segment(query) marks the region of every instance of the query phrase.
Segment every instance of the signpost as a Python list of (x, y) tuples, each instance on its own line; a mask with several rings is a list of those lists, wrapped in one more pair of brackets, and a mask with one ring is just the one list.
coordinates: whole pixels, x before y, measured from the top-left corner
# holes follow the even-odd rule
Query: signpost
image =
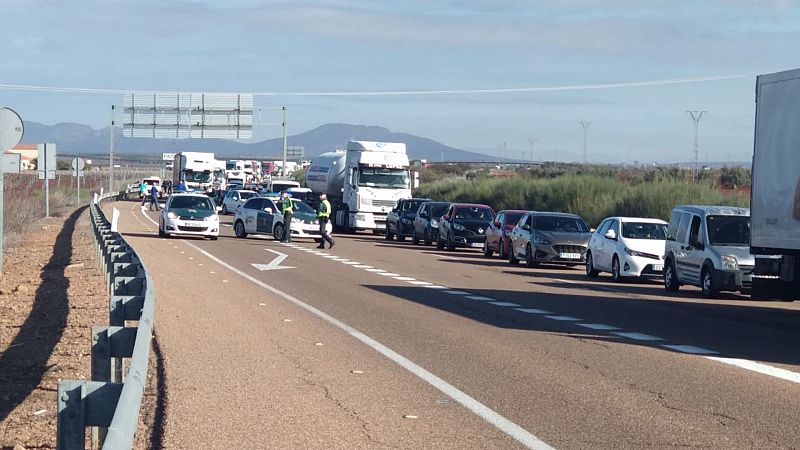
[[(0, 109), (0, 155), (4, 154), (5, 150), (15, 147), (20, 141), (23, 135), (24, 131), (23, 123), (19, 115), (11, 109), (4, 107)], [(0, 275), (3, 271), (3, 255), (4, 233), (4, 189), (3, 174), (4, 170), (0, 170)], [(17, 160), (17, 173), (19, 170), (19, 160)]]
[(39, 179), (44, 180), (45, 194), (45, 217), (49, 219), (49, 179), (55, 179), (56, 167), (56, 144), (50, 143), (51, 144), (44, 143), (46, 144), (38, 144), (38, 149), (37, 170), (39, 174)]
[(79, 157), (75, 157), (72, 162), (72, 169), (77, 179), (77, 203), (80, 204), (80, 178), (84, 175), (85, 161)]

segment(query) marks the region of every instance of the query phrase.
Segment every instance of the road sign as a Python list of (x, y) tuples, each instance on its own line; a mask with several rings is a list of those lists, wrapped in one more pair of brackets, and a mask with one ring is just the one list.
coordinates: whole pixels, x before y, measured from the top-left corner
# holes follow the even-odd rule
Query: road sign
[(39, 173), (39, 179), (45, 179), (45, 175), (44, 173), (46, 170), (48, 179), (55, 179), (56, 163), (56, 144), (52, 143), (47, 143), (45, 144), (38, 144), (38, 148), (37, 169)]
[(2, 153), (2, 173), (20, 173), (21, 155), (16, 153)]
[(162, 153), (162, 160), (165, 161), (173, 161), (175, 156), (175, 153)]
[(15, 147), (20, 141), (23, 135), (24, 128), (23, 123), (20, 117), (16, 112), (9, 108), (0, 108), (0, 152)]
[(85, 161), (81, 158), (77, 157), (72, 160), (72, 164), (71, 166), (73, 171), (83, 171), (85, 167)]

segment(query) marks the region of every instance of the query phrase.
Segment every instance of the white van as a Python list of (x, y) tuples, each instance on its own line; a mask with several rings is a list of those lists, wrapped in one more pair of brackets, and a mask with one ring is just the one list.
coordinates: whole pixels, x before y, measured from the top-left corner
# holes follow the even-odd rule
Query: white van
[(147, 185), (146, 191), (143, 195), (140, 188), (139, 197), (141, 198), (144, 196), (150, 196), (150, 191), (152, 186), (155, 185), (158, 191), (158, 197), (159, 199), (163, 197), (163, 188), (161, 184), (161, 180), (160, 177), (147, 177), (142, 179), (139, 185), (143, 184)]

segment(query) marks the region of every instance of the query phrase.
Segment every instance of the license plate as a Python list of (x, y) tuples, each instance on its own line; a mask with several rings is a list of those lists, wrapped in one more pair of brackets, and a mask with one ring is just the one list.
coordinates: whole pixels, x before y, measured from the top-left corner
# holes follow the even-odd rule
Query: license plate
[(482, 243), (472, 243), (471, 242), (470, 247), (481, 248), (485, 245)]
[(563, 259), (580, 259), (581, 257), (580, 253), (562, 253), (558, 256)]
[(185, 227), (202, 227), (204, 223), (200, 222), (193, 222), (187, 221), (183, 223)]
[(655, 264), (652, 266), (654, 271), (663, 271), (663, 265), (661, 264)]

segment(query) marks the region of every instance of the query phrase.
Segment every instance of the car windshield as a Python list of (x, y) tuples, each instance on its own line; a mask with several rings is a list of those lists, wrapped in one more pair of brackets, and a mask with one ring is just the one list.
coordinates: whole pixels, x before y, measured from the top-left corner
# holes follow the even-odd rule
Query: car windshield
[(434, 218), (440, 218), (446, 211), (449, 206), (450, 205), (445, 203), (443, 204), (435, 204), (431, 206), (431, 212), (430, 216)]
[(416, 212), (419, 208), (420, 205), (426, 201), (424, 200), (415, 200), (411, 201), (403, 202), (401, 209), (401, 211), (407, 213), (411, 213)]
[(524, 212), (507, 212), (505, 215), (507, 224), (512, 226), (518, 223)]
[(302, 213), (316, 214), (316, 211), (307, 204), (301, 201), (297, 200), (293, 200), (292, 204), (293, 203), (295, 211)]
[(171, 201), (170, 208), (175, 209), (184, 209), (207, 210), (214, 210), (214, 206), (209, 198), (204, 196), (174, 196)]
[(493, 219), (493, 214), (491, 209), (487, 207), (458, 207), (455, 215), (455, 219), (474, 220), (489, 220)]
[(150, 185), (154, 185), (158, 186), (160, 183), (160, 181), (158, 180), (144, 180), (144, 184)]
[(403, 169), (369, 168), (359, 168), (358, 177), (358, 186), (392, 188), (409, 188), (409, 172)]
[(745, 246), (749, 245), (750, 233), (750, 218), (746, 216), (709, 216), (706, 218), (708, 233), (708, 240), (710, 245), (723, 246)]
[(537, 216), (535, 219), (534, 229), (542, 231), (569, 232), (577, 233), (580, 232), (588, 232), (589, 230), (585, 223), (580, 218), (564, 216)]
[(635, 222), (623, 222), (622, 227), (622, 237), (629, 239), (633, 239), (666, 240), (666, 226), (659, 223)]

